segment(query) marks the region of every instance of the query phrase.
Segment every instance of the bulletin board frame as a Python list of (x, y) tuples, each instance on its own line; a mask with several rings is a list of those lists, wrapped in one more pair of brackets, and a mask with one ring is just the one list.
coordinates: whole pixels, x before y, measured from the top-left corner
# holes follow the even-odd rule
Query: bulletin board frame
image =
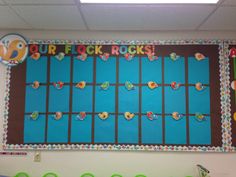
[(52, 144), (14, 144), (8, 143), (8, 131), (9, 127), (8, 123), (9, 111), (10, 87), (11, 83), (10, 82), (12, 77), (11, 72), (12, 68), (7, 67), (6, 72), (6, 89), (4, 118), (4, 122), (3, 126), (4, 130), (3, 139), (3, 148), (6, 150), (106, 150), (113, 150), (118, 151), (122, 150), (135, 151), (179, 151), (202, 152), (232, 152), (236, 151), (236, 147), (232, 146), (231, 120), (232, 114), (228, 108), (231, 107), (230, 101), (231, 97), (230, 92), (229, 78), (230, 74), (229, 69), (228, 46), (230, 44), (236, 44), (236, 41), (212, 40), (166, 40), (144, 41), (124, 41), (120, 40), (114, 41), (113, 40), (109, 41), (80, 40), (74, 41), (70, 40), (31, 40), (27, 43), (32, 44), (48, 44), (63, 45), (68, 44), (75, 45), (79, 44), (86, 45), (157, 45), (161, 46), (166, 45), (178, 45), (185, 46), (191, 45), (195, 46), (200, 45), (218, 45), (219, 56), (218, 60), (219, 66), (220, 94), (220, 102), (221, 112), (220, 116), (221, 118), (222, 146), (196, 146), (174, 145), (161, 145), (124, 144), (105, 144), (101, 143), (87, 144)]

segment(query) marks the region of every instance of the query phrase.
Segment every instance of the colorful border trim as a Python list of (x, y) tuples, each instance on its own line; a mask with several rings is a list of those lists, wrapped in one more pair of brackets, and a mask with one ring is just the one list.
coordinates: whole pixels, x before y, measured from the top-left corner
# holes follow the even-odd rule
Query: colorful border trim
[(233, 148), (231, 146), (232, 144), (231, 139), (232, 141), (231, 134), (232, 136), (231, 129), (231, 119), (230, 106), (231, 108), (230, 101), (230, 78), (229, 63), (229, 59), (228, 55), (229, 51), (228, 49), (229, 45), (225, 43), (223, 45), (223, 50), (221, 50), (219, 51), (223, 53), (220, 54), (220, 61), (219, 59), (220, 65), (220, 83), (221, 89), (220, 87), (221, 95), (221, 114), (222, 132), (222, 136), (223, 150), (226, 152), (232, 152)]
[[(232, 117), (231, 113), (231, 109), (230, 90), (230, 67), (229, 65), (230, 61), (229, 54), (230, 50), (229, 49), (229, 45), (236, 45), (236, 40), (225, 40), (224, 43), (224, 49), (225, 53), (224, 58), (226, 62), (226, 68), (227, 74), (226, 73), (227, 78), (227, 81), (225, 85), (227, 89), (227, 100), (224, 101), (228, 104), (228, 109), (224, 110), (228, 113), (226, 118), (224, 119), (227, 119), (227, 124), (223, 125), (225, 126), (222, 125), (222, 128), (225, 127), (225, 130), (227, 126), (228, 132), (230, 134), (226, 135), (225, 133), (225, 136), (228, 136), (228, 142), (225, 143), (228, 143), (230, 148), (229, 151), (234, 152), (236, 152), (236, 147), (232, 146), (232, 141), (231, 143), (232, 138), (231, 125), (231, 117)], [(223, 132), (223, 129), (222, 130)]]
[(236, 151), (236, 148), (231, 147), (231, 146), (230, 109), (229, 70), (228, 45), (222, 40), (169, 40), (147, 41), (137, 41), (109, 40), (105, 41), (81, 40), (74, 40), (76, 41), (68, 40), (30, 40), (28, 44), (83, 44), (92, 45), (96, 44), (105, 45), (109, 45), (113, 44), (120, 45), (129, 45), (133, 44), (138, 45), (145, 45), (149, 44), (154, 45), (190, 45), (188, 44), (197, 45), (219, 45), (219, 52), (220, 74), (221, 100), (221, 109), (222, 137), (223, 147), (201, 146), (195, 146), (191, 147), (183, 146), (173, 146), (151, 145), (123, 145), (91, 144), (70, 144), (72, 145), (64, 144), (51, 144), (47, 145), (43, 144), (28, 144), (30, 145), (19, 144), (15, 145), (6, 143), (7, 141), (8, 114), (9, 99), (10, 77), (11, 71), (10, 67), (7, 68), (5, 106), (3, 127), (4, 131), (3, 138), (3, 149), (8, 150), (98, 150), (105, 151), (109, 150), (120, 151), (126, 150), (127, 151), (134, 151), (132, 150), (141, 151), (179, 151), (202, 152), (232, 152)]
[(4, 107), (4, 112), (3, 127), (3, 131), (4, 131), (2, 139), (3, 143), (2, 147), (4, 150), (9, 148), (6, 148), (7, 135), (8, 121), (9, 104), (9, 100), (10, 88), (10, 79), (11, 71), (11, 67), (8, 66), (6, 69), (6, 81), (5, 81), (6, 83), (5, 90)]
[(28, 44), (59, 44), (63, 45), (68, 44), (73, 44), (96, 45), (180, 45), (199, 44), (203, 44), (207, 45), (212, 44), (219, 44), (223, 42), (222, 40), (217, 40), (219, 39), (213, 40), (206, 40), (208, 39), (202, 40), (193, 40), (189, 39), (191, 40), (29, 40)]

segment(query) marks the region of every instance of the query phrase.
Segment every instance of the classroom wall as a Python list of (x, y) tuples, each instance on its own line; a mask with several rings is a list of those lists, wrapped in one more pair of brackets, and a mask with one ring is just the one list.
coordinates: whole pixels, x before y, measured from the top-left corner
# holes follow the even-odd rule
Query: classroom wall
[[(197, 177), (196, 164), (201, 164), (211, 171), (211, 177), (236, 177), (236, 169), (234, 165), (236, 164), (236, 153), (210, 153), (156, 152), (115, 152), (111, 151), (107, 152), (100, 152), (96, 151), (92, 152), (75, 151), (51, 152), (47, 152), (43, 151), (41, 154), (42, 157), (41, 162), (33, 162), (34, 152), (29, 152), (27, 156), (0, 156), (0, 174), (13, 175), (19, 171), (26, 171), (33, 177), (41, 177), (44, 172), (53, 171), (58, 173), (60, 177), (78, 177), (84, 172), (91, 171), (98, 177), (110, 177), (112, 173), (118, 173), (123, 174), (124, 177), (134, 177), (135, 174), (141, 173), (145, 174), (149, 177), (183, 177), (190, 175)], [(179, 39), (236, 39), (236, 32), (224, 31), (219, 32), (213, 31), (204, 31), (192, 32), (188, 31), (172, 32), (116, 32), (101, 31), (97, 32), (59, 31), (44, 31), (22, 30), (6, 30), (4, 31), (0, 31), (0, 37), (5, 34), (15, 32), (21, 34), (30, 39), (96, 39), (100, 40), (109, 39), (138, 40)], [(2, 139), (3, 105), (4, 101), (5, 79), (5, 75), (6, 67), (0, 64), (0, 139)]]

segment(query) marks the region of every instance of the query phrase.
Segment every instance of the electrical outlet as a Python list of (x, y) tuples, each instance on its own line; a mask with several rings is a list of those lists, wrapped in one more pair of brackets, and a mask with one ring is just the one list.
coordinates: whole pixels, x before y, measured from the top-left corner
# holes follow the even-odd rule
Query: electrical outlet
[(41, 153), (39, 152), (35, 152), (34, 155), (34, 162), (40, 162), (41, 160)]

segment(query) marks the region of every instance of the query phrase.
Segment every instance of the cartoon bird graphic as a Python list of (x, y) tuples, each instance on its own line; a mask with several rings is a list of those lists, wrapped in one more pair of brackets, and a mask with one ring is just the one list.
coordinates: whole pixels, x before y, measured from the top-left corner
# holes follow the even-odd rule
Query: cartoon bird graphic
[(125, 59), (128, 61), (132, 60), (134, 56), (135, 55), (132, 55), (128, 53), (127, 53), (125, 54), (124, 55)]
[(77, 60), (78, 59), (82, 61), (85, 61), (87, 58), (87, 54), (85, 53), (82, 54), (77, 56)]
[(126, 112), (124, 114), (125, 119), (130, 120), (134, 118), (135, 116), (135, 114), (134, 113)]
[(34, 111), (30, 116), (31, 119), (33, 120), (37, 120), (37, 119), (39, 116), (39, 112), (38, 111)]
[(202, 53), (195, 53), (195, 57), (197, 61), (200, 61), (206, 58)]
[(198, 112), (199, 113), (195, 113), (195, 117), (198, 121), (202, 121), (206, 120), (204, 115)]
[(62, 89), (64, 85), (64, 82), (60, 81), (58, 82), (54, 82), (53, 85), (56, 89)]
[(136, 89), (135, 88), (135, 87), (131, 82), (127, 81), (125, 82), (125, 86), (128, 91)]
[(109, 117), (109, 113), (107, 112), (102, 112), (98, 114), (98, 115), (101, 120), (105, 120)]
[(56, 112), (53, 116), (55, 120), (60, 120), (62, 118), (63, 114), (62, 112)]
[(108, 53), (104, 53), (103, 55), (99, 55), (99, 56), (103, 61), (107, 61), (109, 58), (110, 54)]
[(172, 118), (176, 120), (180, 120), (183, 116), (184, 115), (177, 113), (179, 112), (173, 112), (172, 114)]
[(153, 120), (155, 120), (159, 117), (157, 115), (150, 111), (148, 111), (147, 114), (146, 114), (148, 119), (152, 121)]
[(84, 81), (82, 81), (76, 84), (76, 88), (83, 89), (85, 88), (86, 84), (86, 82)]
[(84, 120), (86, 116), (86, 112), (81, 112), (75, 117), (77, 117), (76, 120)]
[(8, 40), (4, 41), (1, 43), (0, 44), (0, 56), (1, 60), (4, 60), (10, 63), (20, 63), (24, 58), (27, 52), (27, 45), (24, 41), (17, 39), (10, 41)]
[(196, 90), (200, 91), (204, 89), (206, 87), (201, 83), (199, 82), (198, 81), (195, 85)]
[(100, 85), (101, 90), (102, 89), (103, 90), (107, 90), (109, 87), (110, 83), (107, 81), (106, 81), (104, 82)]
[(175, 61), (179, 59), (180, 57), (180, 56), (173, 52), (170, 54), (170, 59), (173, 61)]
[(148, 87), (151, 89), (154, 89), (158, 87), (158, 84), (157, 83), (153, 81), (149, 81), (148, 83)]
[(158, 56), (155, 56), (155, 53), (149, 53), (151, 54), (147, 54), (149, 61), (153, 61), (158, 59)]
[(170, 83), (172, 84), (170, 85), (173, 90), (175, 90), (180, 89), (178, 88), (182, 85), (181, 84), (174, 81)]

